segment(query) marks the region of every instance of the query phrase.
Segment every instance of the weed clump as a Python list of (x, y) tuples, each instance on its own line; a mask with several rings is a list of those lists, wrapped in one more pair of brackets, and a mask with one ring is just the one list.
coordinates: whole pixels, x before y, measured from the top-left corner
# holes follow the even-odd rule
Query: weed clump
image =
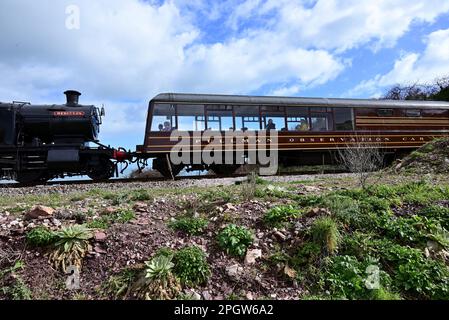
[(252, 244), (253, 240), (253, 236), (251, 232), (246, 228), (242, 226), (231, 224), (226, 227), (219, 233), (218, 238), (218, 242), (221, 247), (229, 254), (241, 257), (245, 255), (248, 247)]
[(57, 239), (57, 237), (53, 231), (52, 232), (49, 228), (42, 226), (40, 226), (33, 229), (26, 234), (26, 239), (28, 244), (35, 247), (44, 247), (54, 243)]
[(278, 227), (293, 218), (298, 218), (300, 214), (300, 211), (296, 208), (290, 205), (286, 205), (284, 206), (278, 206), (271, 209), (266, 212), (263, 218), (264, 223), (270, 226), (273, 226)]
[(207, 228), (208, 224), (208, 220), (203, 218), (187, 217), (181, 217), (169, 223), (169, 227), (173, 228), (175, 230), (181, 231), (186, 233), (190, 235), (198, 235), (200, 234)]
[[(206, 283), (211, 274), (210, 268), (208, 262), (207, 262), (205, 253), (199, 248), (195, 246), (189, 246), (191, 247), (186, 247), (175, 252), (173, 256), (173, 261), (174, 265), (173, 270), (176, 276), (180, 279), (181, 283), (188, 285), (198, 285)], [(165, 256), (166, 253), (160, 256)]]
[(337, 224), (332, 218), (328, 217), (321, 217), (314, 221), (313, 225), (311, 227), (310, 232), (313, 242), (324, 247), (329, 254), (334, 254), (337, 250), (340, 242), (341, 236)]

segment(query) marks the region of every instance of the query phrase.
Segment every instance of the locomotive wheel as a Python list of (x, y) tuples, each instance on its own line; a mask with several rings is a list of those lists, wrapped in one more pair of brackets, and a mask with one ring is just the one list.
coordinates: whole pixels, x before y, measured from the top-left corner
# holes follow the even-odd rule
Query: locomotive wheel
[(236, 172), (241, 166), (242, 165), (214, 165), (210, 168), (213, 170), (216, 175), (221, 176), (230, 176)]
[[(153, 160), (153, 169), (157, 170), (163, 177), (168, 178), (172, 178), (171, 172), (166, 159), (164, 158), (157, 158)], [(183, 165), (175, 165), (171, 163), (171, 168), (173, 173), (173, 177), (175, 177), (181, 172), (184, 167)]]
[(89, 173), (88, 174), (89, 178), (90, 178), (95, 181), (99, 182), (108, 180), (114, 176), (115, 166), (113, 162), (109, 160), (105, 159), (103, 159), (97, 167), (93, 167)]
[(48, 179), (44, 174), (44, 172), (40, 171), (25, 171), (17, 173), (17, 176), (15, 180), (19, 183), (24, 184), (44, 183), (49, 180)]

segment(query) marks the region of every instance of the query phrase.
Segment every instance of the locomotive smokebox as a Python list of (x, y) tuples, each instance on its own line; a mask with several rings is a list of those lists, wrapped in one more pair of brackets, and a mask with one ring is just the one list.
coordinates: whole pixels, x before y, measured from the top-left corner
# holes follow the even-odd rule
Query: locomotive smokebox
[(73, 90), (68, 90), (63, 93), (66, 95), (66, 105), (69, 106), (75, 107), (78, 106), (79, 98), (79, 97), (81, 94), (80, 92)]

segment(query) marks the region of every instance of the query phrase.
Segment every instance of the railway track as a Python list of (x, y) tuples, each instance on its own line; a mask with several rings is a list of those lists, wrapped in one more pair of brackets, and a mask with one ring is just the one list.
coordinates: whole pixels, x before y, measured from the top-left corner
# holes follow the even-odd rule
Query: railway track
[[(74, 185), (86, 185), (99, 183), (104, 184), (129, 183), (144, 182), (150, 182), (173, 181), (173, 180), (162, 177), (148, 177), (144, 178), (123, 178), (113, 179), (101, 182), (95, 182), (91, 180), (76, 180), (54, 181), (50, 181), (43, 184), (23, 184), (6, 182), (8, 183), (0, 183), (0, 190), (3, 188), (20, 188), (42, 186)], [(225, 178), (233, 178), (246, 177), (249, 173), (244, 173), (240, 174), (235, 174), (227, 176), (218, 176), (213, 174), (184, 176), (177, 176), (174, 181), (186, 180), (218, 179)], [(319, 172), (315, 171), (287, 172), (277, 174), (276, 176), (293, 176), (327, 174), (348, 173), (344, 170), (324, 170)]]

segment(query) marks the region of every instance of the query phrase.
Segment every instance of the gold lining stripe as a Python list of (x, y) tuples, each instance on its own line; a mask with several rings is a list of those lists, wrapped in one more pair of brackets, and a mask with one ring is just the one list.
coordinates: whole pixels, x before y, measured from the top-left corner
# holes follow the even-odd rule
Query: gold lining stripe
[[(415, 136), (423, 137), (427, 137), (425, 136), (432, 137), (442, 136), (444, 137), (449, 136), (449, 134), (445, 133), (435, 134), (416, 134), (406, 135), (399, 133), (395, 135), (384, 135), (364, 134), (366, 133), (359, 134), (355, 134), (341, 135), (316, 135), (312, 136), (304, 135), (278, 135), (278, 139), (281, 138), (328, 138), (351, 137), (417, 137)], [(235, 136), (232, 138), (250, 138), (257, 137), (259, 138), (268, 137), (270, 136)], [(160, 137), (148, 136), (149, 139), (170, 139), (170, 136), (164, 137)], [(189, 138), (193, 138), (190, 135)]]
[[(299, 144), (304, 145), (323, 145), (321, 144), (328, 145), (353, 144), (358, 142), (347, 142), (341, 141), (343, 142), (297, 142), (279, 143), (276, 145), (295, 145)], [(363, 141), (363, 143), (371, 144), (418, 144), (416, 143), (424, 144), (429, 141), (416, 140), (418, 141), (399, 141), (395, 142), (389, 141)], [(219, 146), (226, 147), (233, 146), (231, 147), (238, 146), (251, 146), (255, 144), (219, 144), (213, 145), (209, 144), (205, 144), (200, 147), (210, 146), (220, 147)], [(172, 148), (178, 145), (174, 144), (172, 145), (164, 145), (146, 146), (146, 148)], [(191, 146), (195, 146), (199, 147), (201, 145), (190, 144), (186, 144), (185, 147)]]
[[(280, 149), (273, 149), (274, 152), (276, 150), (281, 151), (297, 151), (318, 150), (323, 150), (323, 148), (282, 148)], [(272, 149), (233, 149), (233, 151), (263, 151), (270, 150)], [(150, 151), (148, 152), (155, 153), (170, 153), (175, 152), (170, 150), (165, 151), (163, 150), (157, 151)], [(398, 147), (393, 147), (394, 149), (407, 148), (414, 147), (412, 146), (396, 146)], [(182, 153), (185, 153), (204, 152), (202, 151), (204, 150), (194, 150), (192, 151), (188, 151)], [(328, 150), (337, 150), (341, 148), (335, 147), (329, 147), (325, 149)], [(226, 151), (228, 150), (223, 150)]]

